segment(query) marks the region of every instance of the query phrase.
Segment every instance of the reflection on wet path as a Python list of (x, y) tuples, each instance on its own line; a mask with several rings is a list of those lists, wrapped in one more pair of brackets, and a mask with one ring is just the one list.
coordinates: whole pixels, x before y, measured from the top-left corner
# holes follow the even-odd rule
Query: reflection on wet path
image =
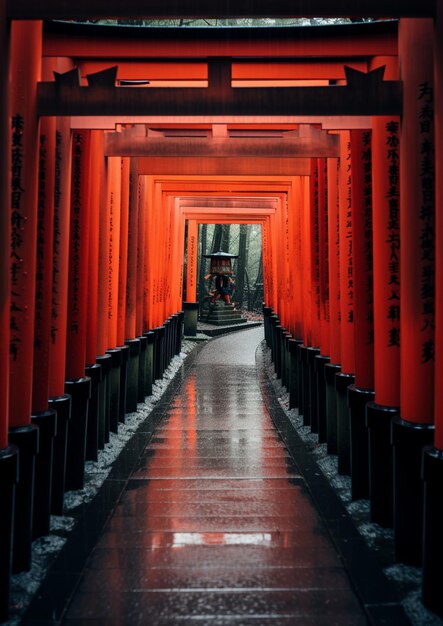
[(167, 407), (158, 428), (146, 447), (119, 503), (91, 557), (79, 588), (69, 608), (65, 624), (219, 625), (341, 624), (358, 625), (366, 621), (339, 560), (295, 465), (278, 436), (262, 400), (254, 363), (255, 348), (262, 338), (262, 329), (254, 329), (212, 341), (199, 355), (179, 390)]

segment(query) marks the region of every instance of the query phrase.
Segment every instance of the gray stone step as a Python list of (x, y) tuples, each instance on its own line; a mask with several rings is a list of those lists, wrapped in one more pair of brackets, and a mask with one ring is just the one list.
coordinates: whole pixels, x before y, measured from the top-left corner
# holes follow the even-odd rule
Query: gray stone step
[(234, 325), (246, 323), (248, 321), (244, 318), (240, 317), (239, 318), (235, 318), (213, 319), (208, 319), (206, 323), (211, 324), (218, 326), (223, 325)]

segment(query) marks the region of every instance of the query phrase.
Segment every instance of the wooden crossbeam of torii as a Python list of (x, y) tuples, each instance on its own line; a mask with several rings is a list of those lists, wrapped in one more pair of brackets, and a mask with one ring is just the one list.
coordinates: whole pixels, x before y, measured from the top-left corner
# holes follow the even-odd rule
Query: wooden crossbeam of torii
[(140, 175), (171, 175), (194, 176), (198, 175), (207, 176), (301, 176), (310, 175), (310, 160), (306, 158), (287, 158), (281, 159), (261, 157), (246, 159), (242, 157), (210, 157), (202, 158), (198, 156), (184, 158), (170, 157), (139, 157), (138, 162), (138, 171)]
[(82, 19), (115, 18), (142, 18), (153, 19), (176, 18), (232, 18), (253, 17), (257, 18), (276, 17), (280, 18), (297, 17), (366, 17), (370, 16), (387, 17), (420, 17), (433, 16), (435, 12), (436, 0), (346, 0), (254, 0), (237, 0), (231, 3), (224, 0), (191, 0), (179, 3), (175, 0), (128, 0), (110, 3), (109, 0), (78, 0), (71, 2), (64, 0), (41, 0), (32, 3), (27, 0), (7, 0), (7, 13), (10, 18), (17, 19)]
[(299, 128), (299, 130), (282, 133), (281, 137), (275, 138), (270, 137), (262, 138), (250, 137), (246, 138), (236, 137), (230, 139), (227, 135), (207, 138), (193, 137), (171, 138), (143, 136), (133, 133), (131, 128), (124, 132), (106, 134), (105, 151), (106, 156), (157, 157), (177, 157), (181, 158), (194, 157), (216, 157), (220, 158), (233, 157), (254, 158), (258, 157), (281, 158), (340, 157), (339, 136), (329, 134), (308, 124)]
[(213, 116), (234, 115), (375, 115), (400, 115), (402, 110), (402, 83), (398, 81), (383, 81), (384, 67), (365, 73), (346, 67), (347, 84), (343, 86), (307, 87), (231, 88), (231, 58), (222, 57), (208, 59), (208, 88), (163, 88), (115, 87), (116, 67), (88, 76), (89, 86), (85, 87), (75, 83), (72, 71), (68, 76), (60, 75), (57, 82), (42, 82), (38, 84), (37, 97), (37, 111), (40, 116), (93, 115), (209, 115)]

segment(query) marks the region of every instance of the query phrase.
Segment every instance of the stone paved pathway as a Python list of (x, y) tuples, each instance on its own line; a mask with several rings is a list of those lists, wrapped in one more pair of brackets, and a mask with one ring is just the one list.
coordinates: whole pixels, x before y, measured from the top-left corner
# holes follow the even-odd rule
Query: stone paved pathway
[(361, 626), (367, 621), (335, 549), (291, 457), (278, 437), (262, 399), (256, 373), (254, 353), (264, 331), (258, 328), (213, 340), (203, 349), (165, 410), (157, 430), (146, 446), (119, 502), (89, 560), (63, 622), (67, 626), (81, 625), (222, 626), (312, 626)]

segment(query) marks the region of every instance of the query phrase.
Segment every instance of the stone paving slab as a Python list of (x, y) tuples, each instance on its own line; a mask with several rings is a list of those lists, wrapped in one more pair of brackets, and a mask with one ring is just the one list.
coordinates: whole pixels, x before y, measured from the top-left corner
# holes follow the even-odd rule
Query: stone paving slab
[[(289, 451), (275, 430), (271, 418), (276, 406), (263, 403), (255, 363), (255, 349), (262, 338), (262, 329), (253, 329), (237, 335), (234, 343), (230, 335), (199, 347), (195, 359), (185, 366), (169, 395), (152, 413), (157, 432), (146, 426), (136, 437), (146, 437), (146, 444), (133, 448), (138, 458), (126, 459), (105, 483), (55, 565), (27, 617), (26, 624), (76, 626), (97, 625), (220, 626), (338, 625), (401, 624), (397, 605), (389, 603), (389, 594), (374, 593), (372, 569), (367, 587), (351, 582), (346, 564), (351, 550), (357, 562), (363, 548), (354, 541), (346, 517), (333, 517), (333, 496), (320, 487), (330, 508), (320, 513), (304, 474), (305, 457), (302, 462)], [(239, 428), (238, 405), (248, 405), (246, 428)], [(223, 429), (206, 428), (217, 416)], [(199, 410), (203, 401), (212, 408), (206, 415)], [(346, 532), (351, 540), (346, 557)]]

